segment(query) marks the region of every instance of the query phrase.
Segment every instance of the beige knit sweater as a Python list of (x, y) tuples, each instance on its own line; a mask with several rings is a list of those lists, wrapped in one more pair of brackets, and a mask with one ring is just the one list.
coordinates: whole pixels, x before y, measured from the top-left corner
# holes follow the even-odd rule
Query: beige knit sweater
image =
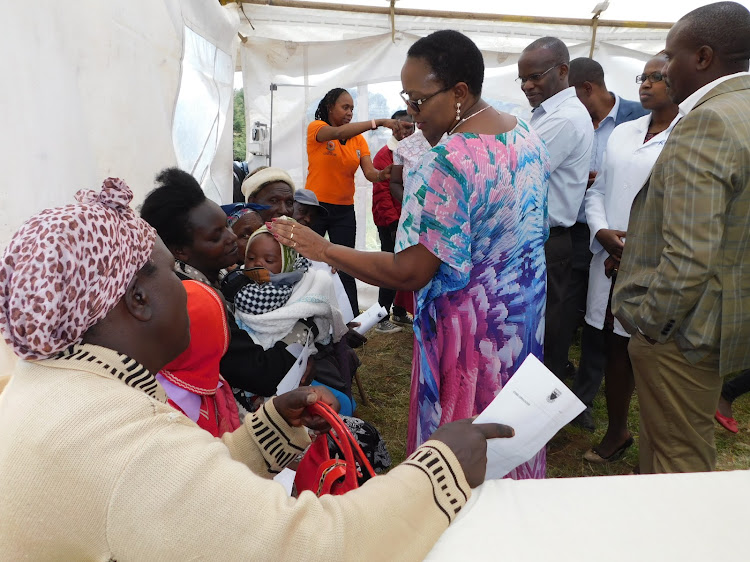
[(97, 362), (56, 359), (36, 362), (19, 361), (11, 379), (0, 395), (0, 558), (4, 560), (188, 560), (420, 560), (469, 498), (470, 490), (454, 454), (440, 442), (429, 441), (400, 466), (343, 496), (318, 498), (306, 491), (297, 500), (287, 497), (282, 486), (268, 479), (310, 442), (304, 430), (288, 426), (275, 410), (272, 402), (233, 433), (217, 440), (177, 411), (114, 377), (123, 375), (122, 355), (98, 347)]

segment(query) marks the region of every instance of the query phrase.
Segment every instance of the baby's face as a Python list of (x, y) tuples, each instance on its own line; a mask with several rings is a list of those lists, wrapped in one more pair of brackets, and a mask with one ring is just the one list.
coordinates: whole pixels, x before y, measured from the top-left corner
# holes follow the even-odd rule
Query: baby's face
[(245, 268), (262, 267), (275, 274), (281, 273), (282, 265), (280, 244), (269, 234), (263, 233), (254, 238), (248, 246), (245, 258)]

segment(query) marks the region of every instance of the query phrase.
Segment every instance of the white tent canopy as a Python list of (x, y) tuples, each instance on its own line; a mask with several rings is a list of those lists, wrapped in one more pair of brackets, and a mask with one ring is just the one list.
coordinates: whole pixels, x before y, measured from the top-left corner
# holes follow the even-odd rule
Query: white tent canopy
[[(465, 0), (458, 5), (446, 0), (398, 0), (394, 19), (395, 42), (391, 41), (392, 28), (389, 13), (347, 12), (354, 3), (389, 10), (390, 3), (383, 0), (358, 0), (336, 4), (340, 11), (281, 7), (285, 0), (252, 0), (270, 5), (232, 3), (223, 7), (215, 0), (138, 0), (116, 3), (81, 0), (70, 4), (44, 0), (34, 3), (3, 2), (0, 40), (5, 51), (4, 86), (0, 92), (4, 182), (0, 219), (0, 248), (29, 215), (43, 208), (69, 202), (77, 189), (96, 187), (106, 175), (120, 176), (131, 184), (138, 204), (153, 185), (153, 175), (166, 166), (177, 165), (195, 174), (211, 198), (227, 203), (231, 193), (231, 105), (232, 69), (242, 66), (246, 89), (248, 132), (256, 121), (270, 125), (271, 83), (280, 85), (274, 93), (274, 163), (289, 168), (300, 183), (305, 175), (304, 129), (315, 104), (329, 87), (342, 86), (354, 89), (361, 118), (385, 116), (395, 109), (399, 72), (407, 47), (418, 37), (440, 28), (456, 28), (470, 35), (484, 51), (488, 69), (485, 94), (497, 104), (518, 104), (517, 112), (528, 110), (511, 80), (518, 51), (536, 37), (552, 34), (564, 38), (575, 56), (587, 55), (591, 36), (591, 0), (564, 3), (542, 0), (529, 4)], [(706, 1), (689, 0), (679, 3), (613, 0), (598, 26), (595, 56), (604, 59), (608, 83), (617, 92), (633, 98), (636, 86), (631, 79), (647, 56), (662, 47), (665, 29), (607, 27), (605, 19), (671, 21)], [(401, 15), (400, 10), (424, 9), (464, 11), (470, 16), (447, 18)], [(480, 19), (487, 11), (531, 16), (517, 22)], [(358, 198), (361, 223), (369, 186), (360, 177)], [(578, 19), (578, 25), (553, 25), (537, 18), (562, 17)], [(369, 139), (373, 152), (386, 140), (383, 135)], [(268, 152), (267, 148), (250, 142), (249, 148), (257, 152)], [(375, 100), (382, 115), (369, 114)], [(256, 164), (267, 159), (250, 155)], [(248, 40), (240, 42), (237, 31)]]
[[(345, 87), (356, 97), (356, 120), (387, 117), (404, 106), (398, 95), (400, 88), (400, 69), (409, 48), (418, 38), (438, 29), (457, 29), (470, 36), (483, 51), (486, 68), (483, 96), (498, 108), (527, 117), (530, 108), (514, 80), (517, 75), (516, 63), (521, 50), (535, 39), (548, 35), (560, 37), (569, 47), (572, 57), (589, 56), (592, 38), (590, 7), (582, 13), (573, 10), (583, 2), (567, 3), (566, 13), (574, 12), (577, 19), (557, 20), (528, 18), (524, 21), (493, 21), (468, 12), (462, 16), (453, 12), (447, 17), (407, 15), (353, 11), (362, 7), (338, 4), (341, 10), (315, 9), (316, 2), (276, 2), (265, 6), (263, 0), (251, 0), (227, 6), (238, 18), (242, 40), (238, 59), (244, 82), (246, 117), (249, 134), (247, 157), (250, 169), (270, 163), (287, 170), (295, 181), (304, 186), (307, 169), (305, 140), (307, 126), (319, 101), (330, 88)], [(616, 28), (601, 22), (597, 28), (594, 58), (602, 62), (608, 87), (630, 100), (637, 97), (636, 74), (641, 72), (645, 61), (663, 48), (669, 24), (632, 24), (617, 22)], [(370, 222), (371, 186), (360, 172), (356, 176), (357, 248), (376, 249), (378, 245), (374, 227), (364, 228)], [(386, 131), (365, 134), (373, 155), (388, 140)], [(461, 3), (462, 9), (471, 9), (473, 4), (498, 10), (513, 7), (504, 2), (469, 2)], [(368, 2), (386, 12), (387, 2)], [(271, 129), (270, 137), (263, 141), (264, 124)], [(541, 14), (537, 5), (524, 7)], [(672, 21), (681, 15), (672, 13)]]

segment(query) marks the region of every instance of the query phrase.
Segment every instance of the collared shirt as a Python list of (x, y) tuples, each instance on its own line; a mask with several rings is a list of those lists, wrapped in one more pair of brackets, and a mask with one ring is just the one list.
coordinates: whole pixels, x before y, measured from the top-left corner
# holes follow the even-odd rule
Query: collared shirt
[(614, 105), (609, 113), (600, 121), (599, 125), (594, 131), (594, 139), (591, 157), (590, 170), (599, 172), (602, 167), (604, 154), (608, 140), (615, 127), (615, 123), (620, 104), (620, 96), (614, 95), (615, 101)]
[[(611, 110), (600, 122), (598, 127), (594, 131), (594, 138), (591, 156), (590, 171), (600, 172), (602, 168), (605, 150), (610, 136), (614, 130), (616, 125), (616, 120), (620, 105), (620, 97), (612, 93), (615, 99), (615, 103)], [(585, 200), (581, 205), (578, 212), (577, 222), (586, 224)]]
[(750, 76), (750, 72), (738, 72), (738, 73), (722, 76), (698, 89), (679, 104), (679, 116), (685, 116), (692, 110), (702, 97), (715, 87), (725, 81), (734, 78), (745, 76)]
[(577, 97), (573, 87), (569, 87), (549, 98), (533, 111), (531, 125), (544, 141), (550, 155), (551, 172), (548, 198), (549, 222), (550, 227), (562, 226), (569, 227), (575, 223), (583, 200), (588, 179), (594, 133), (590, 115)]

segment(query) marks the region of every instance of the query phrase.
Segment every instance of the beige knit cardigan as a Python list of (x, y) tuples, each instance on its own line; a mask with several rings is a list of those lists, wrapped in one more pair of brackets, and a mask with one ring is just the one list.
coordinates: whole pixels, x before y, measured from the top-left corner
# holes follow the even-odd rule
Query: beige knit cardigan
[(236, 431), (217, 440), (177, 411), (112, 376), (124, 356), (99, 347), (101, 363), (58, 359), (17, 363), (12, 378), (0, 395), (0, 559), (7, 560), (209, 560), (421, 560), (468, 499), (471, 492), (456, 458), (444, 444), (429, 440), (402, 465), (343, 496), (318, 498), (308, 491), (293, 500), (271, 477), (310, 442), (304, 429), (289, 427), (270, 402)]

